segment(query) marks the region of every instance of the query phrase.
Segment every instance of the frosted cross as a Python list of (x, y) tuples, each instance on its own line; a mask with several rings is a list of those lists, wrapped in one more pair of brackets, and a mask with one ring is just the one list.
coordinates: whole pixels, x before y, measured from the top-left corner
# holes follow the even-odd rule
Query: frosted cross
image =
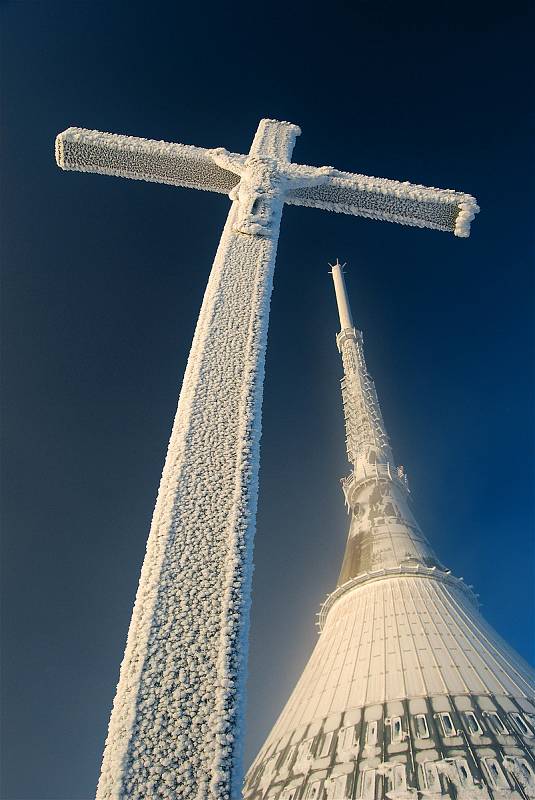
[(289, 163), (299, 127), (286, 122), (261, 120), (248, 155), (71, 128), (56, 137), (56, 161), (64, 169), (113, 175), (229, 194), (232, 204), (210, 275), (188, 361), (158, 495), (111, 718), (97, 795), (100, 800), (125, 798), (236, 799), (241, 796), (241, 755), (253, 540), (257, 501), (262, 392), (270, 297), (280, 222), (284, 203), (305, 206), (467, 235), (477, 206), (471, 195), (343, 172), (330, 167), (317, 168)]

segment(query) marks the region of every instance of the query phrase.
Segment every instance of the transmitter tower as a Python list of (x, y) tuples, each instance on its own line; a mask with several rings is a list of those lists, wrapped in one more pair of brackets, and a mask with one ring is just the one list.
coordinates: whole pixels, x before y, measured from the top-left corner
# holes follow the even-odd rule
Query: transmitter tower
[(351, 521), (338, 583), (319, 611), (319, 640), (302, 675), (274, 727), (245, 777), (245, 800), (412, 800), (447, 797), (463, 800), (517, 800), (535, 798), (535, 696), (532, 670), (481, 617), (472, 590), (439, 561), (410, 510), (407, 475), (395, 462), (373, 382), (366, 368), (362, 333), (354, 327), (342, 269), (338, 261), (332, 268), (341, 329), (336, 338), (345, 373), (341, 383), (350, 474), (341, 482)]

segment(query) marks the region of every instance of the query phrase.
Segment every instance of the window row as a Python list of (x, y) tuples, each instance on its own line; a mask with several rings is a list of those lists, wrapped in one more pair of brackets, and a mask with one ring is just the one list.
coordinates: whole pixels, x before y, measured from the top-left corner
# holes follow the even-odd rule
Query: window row
[[(280, 760), (280, 753), (271, 756), (259, 770), (259, 775), (261, 769), (260, 785), (267, 787), (276, 773), (280, 777), (287, 776), (291, 773), (308, 772), (312, 761), (330, 756), (335, 748), (339, 760), (343, 760), (357, 754), (359, 747), (359, 730), (357, 725), (353, 725), (323, 734), (321, 737), (312, 737), (304, 740), (298, 745), (290, 746)], [(365, 743), (369, 745), (377, 745), (378, 737), (378, 721), (367, 723), (365, 735)], [(252, 777), (252, 783), (257, 778), (257, 774)]]
[[(397, 793), (401, 796), (408, 791), (406, 771), (406, 765), (400, 764), (383, 765), (381, 771), (372, 768), (362, 770), (358, 775), (356, 781), (356, 792), (353, 796), (354, 777), (352, 773), (323, 779), (315, 779), (313, 775), (308, 779), (303, 791), (303, 784), (284, 788), (278, 795), (276, 791), (268, 796), (282, 800), (349, 800), (354, 796), (360, 800), (376, 800), (378, 779), (383, 774), (387, 785), (387, 792)], [(420, 766), (419, 779), (421, 788), (431, 795), (442, 794), (447, 782), (454, 785), (458, 791), (474, 785), (474, 779), (466, 759), (458, 757), (439, 761), (427, 761)], [(517, 785), (523, 786), (530, 785), (535, 779), (535, 775), (532, 768), (526, 759), (518, 757), (506, 757), (501, 765), (497, 759), (488, 757), (480, 760), (484, 779), (490, 788), (509, 792)]]
[[(304, 740), (300, 744), (289, 747), (281, 758), (281, 753), (274, 754), (263, 766), (261, 783), (268, 785), (273, 775), (277, 773), (281, 776), (308, 771), (315, 760), (330, 757), (335, 749), (338, 762), (357, 756), (360, 745), (359, 725), (352, 725)], [(481, 722), (473, 711), (465, 711), (460, 714), (466, 728), (471, 735), (483, 735), (485, 727), (499, 735), (506, 735), (511, 732), (498, 712), (483, 712)], [(390, 743), (398, 743), (405, 741), (410, 735), (401, 715), (385, 718), (385, 726), (390, 729)], [(450, 712), (439, 712), (433, 716), (444, 739), (460, 736)], [(422, 713), (412, 716), (415, 736), (420, 739), (429, 739), (431, 733), (427, 715)], [(527, 737), (533, 737), (532, 727), (520, 713), (512, 712), (508, 716), (512, 723), (515, 732)], [(379, 746), (379, 720), (366, 722), (364, 734), (364, 746)], [(531, 724), (535, 721), (529, 716)]]
[[(496, 734), (505, 735), (515, 732), (531, 739), (534, 735), (532, 728), (524, 716), (517, 712), (513, 712), (508, 715), (513, 724), (511, 732), (500, 715), (496, 712), (482, 712), (488, 728)], [(446, 738), (458, 735), (451, 714), (447, 712), (440, 712), (436, 715), (442, 735)], [(484, 730), (474, 711), (465, 711), (460, 714), (470, 735), (482, 735)], [(430, 734), (426, 714), (417, 714), (414, 718), (416, 736), (423, 739), (429, 738)], [(398, 740), (394, 735), (394, 729), (392, 729), (392, 741)]]

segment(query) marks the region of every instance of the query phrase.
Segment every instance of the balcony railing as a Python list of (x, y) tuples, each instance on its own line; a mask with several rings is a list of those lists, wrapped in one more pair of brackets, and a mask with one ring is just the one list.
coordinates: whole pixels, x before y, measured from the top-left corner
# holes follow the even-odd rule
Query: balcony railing
[(349, 496), (352, 491), (360, 485), (370, 480), (386, 479), (399, 484), (409, 493), (408, 481), (407, 476), (402, 467), (395, 468), (388, 462), (385, 464), (380, 463), (372, 464), (360, 464), (356, 473), (354, 472), (349, 475), (342, 478), (341, 483), (347, 501), (349, 502)]

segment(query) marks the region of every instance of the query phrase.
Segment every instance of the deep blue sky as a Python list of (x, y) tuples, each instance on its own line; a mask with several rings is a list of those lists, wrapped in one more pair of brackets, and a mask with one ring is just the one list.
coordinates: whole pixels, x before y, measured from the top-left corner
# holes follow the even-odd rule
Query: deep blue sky
[(533, 464), (534, 308), (530, 129), (532, 21), (520, 3), (387, 4), (378, 2), (220, 4), (65, 2), (3, 2), (2, 7), (2, 94), (3, 441), (2, 796), (3, 800), (88, 800), (92, 797), (165, 449), (199, 306), (228, 205), (226, 197), (150, 184), (59, 171), (53, 159), (54, 136), (70, 125), (246, 152), (259, 119), (265, 115), (298, 123), (304, 130), (293, 155), (296, 161), (468, 191), (478, 197), (482, 210), (468, 242), (443, 234), (297, 208), (286, 208), (281, 231), (268, 354), (250, 663), (247, 760), (251, 759), (280, 710), (315, 642), (314, 614), (336, 579), (348, 525), (338, 480), (346, 471), (336, 338), (337, 318), (327, 260), (349, 261), (348, 286), (398, 461), (406, 465), (413, 489), (416, 513), (442, 560), (479, 590), (485, 616), (526, 658), (533, 659)]

